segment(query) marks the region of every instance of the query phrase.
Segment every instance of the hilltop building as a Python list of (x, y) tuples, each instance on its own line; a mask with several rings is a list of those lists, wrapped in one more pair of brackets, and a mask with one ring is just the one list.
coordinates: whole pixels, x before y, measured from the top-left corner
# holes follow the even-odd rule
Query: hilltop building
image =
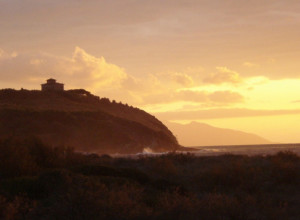
[(41, 90), (44, 91), (64, 91), (64, 84), (60, 83), (57, 83), (55, 79), (50, 78), (50, 79), (47, 80), (47, 83), (41, 85)]

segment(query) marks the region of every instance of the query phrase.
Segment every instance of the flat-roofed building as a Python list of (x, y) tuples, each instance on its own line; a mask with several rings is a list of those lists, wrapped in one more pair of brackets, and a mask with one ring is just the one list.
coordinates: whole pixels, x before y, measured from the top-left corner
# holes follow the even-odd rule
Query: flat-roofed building
[(47, 83), (41, 85), (42, 92), (43, 91), (64, 91), (64, 84), (60, 83), (57, 83), (55, 79), (50, 78), (50, 79), (47, 80)]

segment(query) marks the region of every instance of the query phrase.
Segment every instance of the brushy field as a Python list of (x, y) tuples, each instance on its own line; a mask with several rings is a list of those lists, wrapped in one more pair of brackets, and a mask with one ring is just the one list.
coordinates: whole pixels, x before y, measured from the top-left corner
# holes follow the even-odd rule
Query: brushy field
[(35, 139), (31, 139), (19, 141), (9, 139), (0, 141), (0, 219), (124, 219), (251, 219), (300, 219), (300, 157), (291, 152), (280, 152), (274, 155), (264, 156), (223, 155), (198, 157), (192, 154), (180, 154), (172, 153), (153, 157), (141, 156), (135, 159), (125, 158), (113, 158), (107, 155), (87, 155), (76, 153), (71, 149), (65, 147), (57, 148), (52, 148)]

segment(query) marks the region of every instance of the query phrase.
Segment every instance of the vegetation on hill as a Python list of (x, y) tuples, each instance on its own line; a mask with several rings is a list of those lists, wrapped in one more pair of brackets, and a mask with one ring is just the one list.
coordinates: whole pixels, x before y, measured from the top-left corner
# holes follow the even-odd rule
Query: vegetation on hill
[(300, 201), (300, 157), (290, 152), (282, 152), (271, 156), (246, 156), (228, 155), (205, 157), (197, 157), (192, 154), (181, 154), (171, 153), (154, 157), (141, 156), (133, 159), (127, 158), (113, 158), (107, 155), (100, 156), (93, 154), (86, 155), (74, 152), (72, 149), (64, 147), (57, 148), (50, 147), (35, 139), (19, 140), (8, 139), (0, 141), (0, 219), (69, 219), (200, 219), (300, 219), (299, 207)]
[(60, 92), (48, 92), (5, 89), (0, 91), (0, 137), (17, 137), (22, 138), (34, 135), (46, 143), (57, 146), (64, 145), (73, 147), (77, 150), (101, 153), (133, 153), (142, 152), (144, 148), (148, 148), (154, 151), (172, 151), (178, 149), (179, 145), (175, 137), (168, 129), (168, 128), (153, 116), (137, 108), (113, 101), (106, 98), (100, 98), (91, 94), (83, 89)]

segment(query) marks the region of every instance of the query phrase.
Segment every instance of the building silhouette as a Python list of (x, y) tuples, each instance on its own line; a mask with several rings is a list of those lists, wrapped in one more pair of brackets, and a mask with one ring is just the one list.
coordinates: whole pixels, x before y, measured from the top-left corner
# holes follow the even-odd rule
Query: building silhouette
[(57, 83), (55, 79), (50, 78), (50, 79), (47, 80), (47, 83), (43, 84), (41, 84), (41, 90), (44, 91), (64, 91), (64, 84), (60, 83)]

